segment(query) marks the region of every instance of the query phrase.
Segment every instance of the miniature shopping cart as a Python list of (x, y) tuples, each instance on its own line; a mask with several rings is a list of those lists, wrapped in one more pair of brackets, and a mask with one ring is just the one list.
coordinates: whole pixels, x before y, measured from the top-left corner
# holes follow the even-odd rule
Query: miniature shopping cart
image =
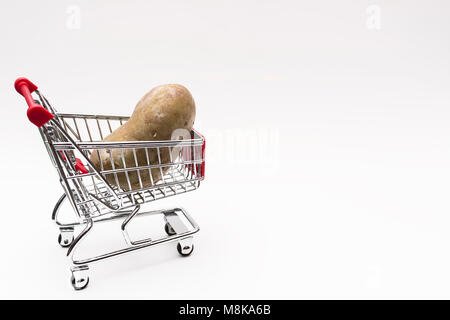
[[(89, 282), (88, 270), (91, 263), (140, 249), (168, 242), (177, 242), (178, 252), (184, 256), (190, 255), (194, 249), (192, 241), (193, 234), (199, 231), (199, 227), (183, 208), (156, 211), (140, 212), (140, 207), (145, 203), (198, 189), (204, 177), (205, 165), (204, 155), (205, 151), (205, 139), (196, 131), (187, 132), (187, 137), (177, 136), (177, 140), (157, 141), (102, 142), (103, 138), (127, 121), (130, 117), (74, 114), (66, 114), (57, 112), (46, 99), (28, 79), (20, 78), (15, 81), (15, 88), (25, 99), (28, 105), (27, 115), (30, 121), (37, 126), (53, 164), (57, 170), (64, 193), (56, 204), (52, 216), (60, 230), (58, 241), (62, 247), (67, 247), (67, 255), (71, 261), (71, 282), (76, 291), (85, 288)], [(94, 223), (122, 218), (121, 229), (126, 245), (121, 249), (82, 259), (75, 258), (74, 254), (78, 246), (91, 230)], [(127, 228), (135, 216), (159, 214), (164, 219), (166, 235), (157, 239), (149, 238), (137, 239), (131, 236)], [(114, 161), (111, 161), (112, 170), (99, 170), (89, 160), (91, 153), (103, 150), (110, 153), (114, 150), (122, 152), (132, 149), (136, 165), (132, 166), (124, 160), (121, 166), (114, 167)], [(62, 223), (58, 218), (58, 212), (61, 205), (67, 197), (75, 212), (75, 222)], [(122, 190), (116, 176), (124, 173), (127, 178), (132, 172), (139, 177), (140, 186)], [(147, 154), (147, 163), (137, 162), (136, 152), (143, 152)], [(141, 179), (143, 172), (152, 179), (152, 184), (144, 186)], [(152, 171), (160, 169), (161, 179), (153, 184)], [(170, 162), (162, 162), (160, 153), (169, 151)], [(115, 176), (116, 184), (108, 182), (106, 175)], [(149, 152), (158, 154), (156, 162), (148, 157)], [(75, 235), (75, 226), (81, 226), (81, 231)]]

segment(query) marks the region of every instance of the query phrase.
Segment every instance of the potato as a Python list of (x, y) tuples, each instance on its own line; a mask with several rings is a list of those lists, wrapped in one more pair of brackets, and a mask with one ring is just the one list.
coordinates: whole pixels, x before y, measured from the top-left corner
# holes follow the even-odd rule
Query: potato
[[(171, 140), (172, 133), (177, 129), (192, 130), (195, 118), (195, 103), (190, 93), (184, 86), (176, 84), (168, 84), (156, 87), (147, 93), (137, 104), (134, 111), (129, 120), (106, 137), (103, 141), (108, 142), (131, 141), (152, 141)], [(103, 165), (103, 170), (112, 170), (111, 158), (114, 164), (114, 169), (123, 169), (122, 151), (127, 168), (136, 167), (133, 149), (100, 149), (92, 152), (90, 160), (97, 169), (101, 170), (100, 160)], [(159, 162), (157, 150), (153, 148), (148, 149), (149, 164), (145, 149), (136, 149), (136, 158), (139, 166), (145, 166), (158, 164), (170, 163), (170, 155), (167, 147), (160, 147), (160, 154), (161, 163)], [(153, 180), (153, 184), (148, 169), (141, 169), (140, 174), (143, 188), (149, 187), (161, 180), (161, 173), (160, 168), (152, 168), (151, 172)], [(132, 189), (141, 189), (137, 171), (128, 171), (128, 175)], [(124, 190), (131, 190), (124, 171), (116, 174), (120, 187)], [(106, 180), (112, 185), (117, 185), (114, 174), (106, 174)], [(171, 167), (162, 167), (163, 174)]]

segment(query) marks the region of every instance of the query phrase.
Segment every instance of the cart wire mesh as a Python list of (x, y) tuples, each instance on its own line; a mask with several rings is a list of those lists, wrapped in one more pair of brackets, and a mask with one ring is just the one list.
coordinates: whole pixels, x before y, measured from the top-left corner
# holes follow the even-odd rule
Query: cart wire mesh
[[(93, 217), (109, 214), (145, 203), (195, 190), (200, 186), (200, 182), (204, 177), (204, 163), (205, 139), (195, 130), (173, 140), (155, 141), (137, 141), (103, 142), (102, 140), (127, 121), (130, 117), (58, 113), (53, 109), (45, 98), (36, 89), (39, 103), (54, 114), (55, 118), (40, 129), (42, 137), (52, 160), (59, 173), (61, 183), (72, 204), (79, 215)], [(108, 161), (99, 156), (101, 168), (95, 168), (89, 160), (90, 156), (94, 153), (105, 152), (110, 155), (114, 153), (122, 156), (113, 159), (112, 155)], [(125, 153), (133, 155), (132, 160), (124, 158)]]

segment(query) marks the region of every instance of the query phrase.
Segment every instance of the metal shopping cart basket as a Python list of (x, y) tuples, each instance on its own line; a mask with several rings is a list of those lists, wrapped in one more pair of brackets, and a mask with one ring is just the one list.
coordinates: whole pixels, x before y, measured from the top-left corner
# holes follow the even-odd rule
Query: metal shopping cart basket
[[(58, 241), (62, 247), (67, 247), (67, 254), (71, 262), (71, 283), (76, 290), (84, 289), (89, 283), (88, 269), (91, 263), (106, 259), (140, 249), (168, 242), (178, 242), (177, 247), (179, 253), (184, 256), (190, 255), (193, 250), (192, 235), (199, 231), (199, 227), (183, 208), (154, 211), (140, 212), (140, 207), (145, 203), (198, 189), (204, 177), (205, 165), (205, 140), (197, 131), (192, 130), (187, 138), (179, 137), (175, 140), (157, 141), (100, 142), (103, 138), (128, 120), (130, 117), (116, 116), (73, 114), (58, 113), (32, 82), (25, 78), (18, 78), (15, 83), (15, 88), (25, 99), (28, 105), (27, 115), (30, 121), (37, 126), (53, 164), (57, 170), (64, 193), (55, 205), (52, 216), (60, 231)], [(77, 247), (91, 230), (94, 223), (122, 218), (121, 228), (126, 244), (123, 248), (87, 258), (80, 259), (73, 257)], [(155, 239), (149, 238), (133, 239), (126, 228), (136, 215), (160, 215), (164, 219), (166, 236)], [(122, 167), (116, 168), (111, 160), (112, 170), (99, 170), (88, 160), (92, 152), (97, 152), (102, 149), (111, 152), (116, 149), (123, 153), (127, 149), (133, 149), (135, 164), (131, 166), (122, 158)], [(75, 222), (65, 223), (58, 220), (58, 212), (61, 205), (66, 198), (70, 201), (75, 213)], [(121, 189), (116, 176), (125, 174), (130, 185), (128, 174), (138, 175), (140, 184), (138, 188)], [(142, 184), (141, 176), (144, 172), (152, 178), (152, 171), (160, 169), (161, 179), (149, 187)], [(136, 152), (146, 152), (148, 163), (137, 163)], [(170, 162), (162, 162), (160, 155), (163, 150), (169, 151)], [(151, 160), (148, 156), (150, 152), (158, 154), (156, 162)], [(115, 177), (116, 184), (107, 182), (107, 174)], [(81, 226), (81, 231), (75, 235), (75, 226)]]

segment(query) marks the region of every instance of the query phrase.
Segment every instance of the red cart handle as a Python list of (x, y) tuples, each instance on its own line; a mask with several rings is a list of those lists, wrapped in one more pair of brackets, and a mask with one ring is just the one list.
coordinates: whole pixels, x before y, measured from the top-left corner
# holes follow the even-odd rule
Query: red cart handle
[[(85, 174), (89, 173), (88, 169), (87, 169), (79, 158), (75, 158), (75, 166), (74, 164), (75, 169), (84, 174)], [(62, 158), (65, 162), (67, 160), (66, 157), (62, 151), (60, 151)]]
[(27, 115), (30, 121), (37, 126), (40, 127), (49, 121), (54, 117), (51, 113), (42, 106), (34, 102), (33, 97), (32, 99), (31, 93), (33, 92), (38, 88), (32, 82), (25, 78), (18, 78), (15, 82), (14, 86), (17, 92), (22, 95), (25, 99), (28, 105)]

